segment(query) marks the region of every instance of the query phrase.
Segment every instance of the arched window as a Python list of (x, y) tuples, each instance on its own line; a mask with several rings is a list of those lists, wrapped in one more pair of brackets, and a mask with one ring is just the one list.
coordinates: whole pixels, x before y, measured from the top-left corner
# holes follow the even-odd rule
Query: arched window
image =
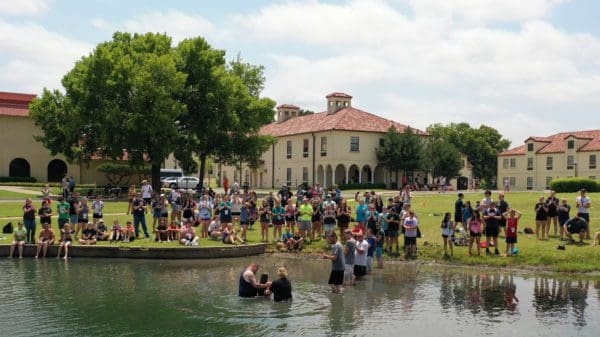
[(60, 182), (67, 172), (67, 166), (65, 162), (59, 159), (55, 159), (51, 161), (50, 161), (47, 168), (47, 176), (48, 182)]

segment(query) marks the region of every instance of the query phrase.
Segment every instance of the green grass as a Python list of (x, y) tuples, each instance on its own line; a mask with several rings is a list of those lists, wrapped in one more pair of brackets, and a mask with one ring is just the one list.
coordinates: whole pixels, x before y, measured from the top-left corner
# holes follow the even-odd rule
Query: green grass
[(4, 190), (0, 188), (0, 199), (23, 199), (23, 200), (27, 198), (41, 198), (42, 195), (41, 192), (37, 195), (22, 193)]
[[(453, 259), (444, 259), (440, 225), (442, 217), (438, 215), (447, 212), (453, 212), (456, 193), (440, 193), (418, 194), (413, 197), (413, 206), (420, 219), (422, 232), (425, 236), (418, 240), (419, 252), (419, 261), (459, 265), (482, 265), (496, 267), (532, 268), (566, 272), (583, 272), (600, 271), (600, 247), (591, 246), (591, 241), (582, 246), (568, 245), (565, 251), (555, 249), (561, 243), (555, 237), (548, 240), (537, 240), (534, 234), (530, 236), (519, 234), (518, 245), (520, 252), (516, 257), (498, 257), (490, 256), (470, 257), (466, 255), (467, 247), (455, 247)], [(513, 192), (506, 195), (506, 199), (510, 205), (523, 213), (519, 226), (519, 231), (526, 227), (535, 228), (533, 207), (541, 192)], [(22, 215), (22, 203), (0, 203), (0, 226), (9, 221), (1, 217)], [(594, 203), (600, 203), (600, 193), (589, 193), (592, 200), (591, 216), (591, 230), (592, 234), (599, 230), (600, 213), (595, 210)], [(177, 243), (157, 243), (152, 240), (141, 239), (130, 244), (120, 243), (124, 246), (163, 247), (179, 247)], [(117, 202), (105, 201), (105, 214), (124, 213), (127, 207), (127, 202)], [(325, 240), (317, 240), (306, 246), (305, 253), (319, 253), (328, 249)], [(258, 223), (248, 233), (249, 243), (260, 243), (260, 231)], [(132, 218), (123, 214), (121, 215), (106, 215), (105, 220), (109, 226), (115, 218), (123, 222)], [(465, 199), (474, 203), (483, 197), (482, 193), (467, 193)], [(221, 246), (220, 241), (201, 239), (200, 246)], [(566, 197), (573, 208), (576, 194), (559, 194), (559, 198)], [(505, 250), (504, 236), (499, 237), (501, 253)], [(151, 216), (147, 216), (150, 229), (152, 220)], [(386, 259), (392, 260), (401, 258), (386, 256)], [(354, 210), (355, 203), (351, 200), (350, 204)], [(345, 196), (352, 198), (349, 190)], [(271, 230), (269, 239), (273, 239)], [(101, 245), (109, 244), (102, 241)], [(55, 227), (57, 221), (53, 219)]]

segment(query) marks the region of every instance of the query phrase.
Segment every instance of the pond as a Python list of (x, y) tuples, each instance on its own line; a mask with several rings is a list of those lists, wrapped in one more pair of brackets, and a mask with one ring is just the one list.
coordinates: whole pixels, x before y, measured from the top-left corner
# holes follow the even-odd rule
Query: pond
[(239, 274), (252, 259), (204, 260), (199, 261), (167, 260), (73, 259), (67, 262), (50, 259), (37, 261), (32, 259), (0, 261), (0, 336), (170, 336), (393, 336), (401, 335), (420, 336), (505, 336), (510, 334), (524, 336), (597, 336), (600, 329), (600, 279), (580, 279), (563, 275), (516, 274), (444, 267), (431, 267), (408, 264), (387, 265), (353, 287), (348, 287), (343, 295), (331, 294), (327, 282), (330, 265), (325, 261), (259, 257), (254, 260), (264, 265), (260, 272), (275, 275), (277, 265), (287, 265), (294, 288), (293, 303), (278, 303), (265, 299), (238, 299), (237, 292)]

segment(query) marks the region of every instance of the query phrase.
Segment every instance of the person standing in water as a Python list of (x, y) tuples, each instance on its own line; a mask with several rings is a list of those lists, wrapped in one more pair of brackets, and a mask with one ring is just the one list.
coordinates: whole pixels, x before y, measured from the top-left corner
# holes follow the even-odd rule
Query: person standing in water
[(331, 287), (333, 293), (343, 293), (343, 288), (341, 287), (344, 282), (344, 277), (345, 265), (344, 254), (342, 245), (338, 239), (336, 233), (332, 231), (328, 234), (327, 238), (327, 242), (333, 246), (332, 253), (331, 255), (324, 254), (323, 257), (324, 259), (328, 259), (332, 261), (332, 267), (328, 283)]
[(248, 298), (257, 297), (259, 289), (266, 289), (271, 286), (271, 282), (267, 282), (263, 284), (257, 282), (256, 277), (256, 273), (259, 269), (260, 265), (256, 263), (252, 263), (240, 274), (239, 283), (239, 297)]

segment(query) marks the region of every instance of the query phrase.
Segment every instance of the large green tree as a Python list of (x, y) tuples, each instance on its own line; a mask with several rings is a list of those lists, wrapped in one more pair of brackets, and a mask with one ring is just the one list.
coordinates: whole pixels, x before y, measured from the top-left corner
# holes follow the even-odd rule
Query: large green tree
[(503, 138), (501, 134), (495, 129), (486, 125), (482, 125), (477, 129), (472, 127), (467, 123), (453, 123), (448, 125), (434, 124), (428, 127), (427, 130), (433, 140), (441, 140), (452, 144), (462, 153), (466, 155), (473, 166), (473, 174), (477, 177), (481, 178), (486, 185), (490, 186), (494, 184), (497, 170), (497, 154), (507, 149), (510, 145), (510, 141)]
[(133, 34), (116, 32), (111, 41), (101, 43), (88, 55), (76, 62), (74, 68), (63, 77), (64, 94), (57, 90), (51, 91), (45, 89), (40, 97), (32, 102), (30, 107), (32, 118), (44, 133), (36, 138), (54, 154), (62, 153), (68, 160), (83, 163), (95, 157), (114, 159), (127, 159), (132, 167), (142, 167), (146, 162), (151, 164), (153, 187), (160, 188), (160, 167), (169, 154), (174, 151), (179, 138), (177, 126), (174, 122), (185, 112), (185, 106), (175, 98), (184, 88), (186, 75), (178, 70), (173, 55), (170, 37), (163, 34)]
[(203, 183), (207, 158), (212, 157), (218, 158), (220, 162), (237, 165), (257, 160), (273, 141), (272, 137), (260, 135), (258, 132), (261, 126), (273, 120), (275, 103), (272, 99), (258, 97), (264, 85), (263, 67), (242, 62), (239, 57), (228, 65), (225, 60), (225, 52), (213, 48), (202, 37), (183, 40), (175, 50), (178, 69), (188, 76), (180, 100), (186, 107), (185, 113), (177, 119), (182, 147), (175, 150), (176, 157), (184, 163), (192, 161), (195, 154), (200, 160), (200, 182)]
[(404, 174), (421, 169), (423, 164), (423, 138), (417, 134), (409, 127), (404, 130), (401, 134), (396, 128), (392, 126), (388, 130), (384, 137), (383, 144), (376, 149), (377, 161), (384, 166), (390, 173), (393, 172), (397, 175), (399, 171), (403, 171)]
[(456, 177), (460, 176), (460, 171), (464, 166), (460, 153), (453, 144), (445, 142), (439, 139), (432, 139), (427, 144), (425, 150), (425, 155), (424, 164), (427, 170), (431, 173), (434, 178), (441, 177), (445, 178), (447, 182)]

